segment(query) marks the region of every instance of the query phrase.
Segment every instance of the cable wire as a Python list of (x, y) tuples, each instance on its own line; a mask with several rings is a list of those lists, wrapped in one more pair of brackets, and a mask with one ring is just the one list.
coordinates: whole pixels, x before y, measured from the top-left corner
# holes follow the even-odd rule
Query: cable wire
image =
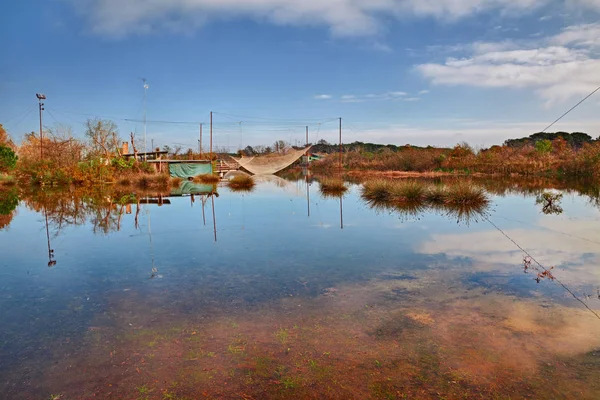
[(561, 116), (553, 122), (547, 127), (543, 130), (541, 132), (543, 133), (553, 126), (571, 112), (593, 95), (600, 90), (600, 86), (597, 88), (589, 94), (574, 106)]

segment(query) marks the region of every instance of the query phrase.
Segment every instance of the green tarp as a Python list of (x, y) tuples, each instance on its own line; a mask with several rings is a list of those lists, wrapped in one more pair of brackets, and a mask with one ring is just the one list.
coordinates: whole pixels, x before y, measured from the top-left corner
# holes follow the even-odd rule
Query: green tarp
[(197, 184), (193, 182), (189, 181), (183, 181), (178, 188), (171, 190), (170, 194), (173, 196), (178, 196), (194, 194), (210, 194), (215, 190), (215, 186), (208, 184)]
[(186, 178), (193, 177), (205, 174), (212, 174), (212, 163), (170, 163), (169, 168), (170, 176), (173, 177)]

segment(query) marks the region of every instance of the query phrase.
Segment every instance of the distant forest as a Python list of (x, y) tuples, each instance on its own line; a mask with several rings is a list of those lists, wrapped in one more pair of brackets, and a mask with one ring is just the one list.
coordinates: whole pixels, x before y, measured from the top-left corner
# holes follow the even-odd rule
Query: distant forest
[[(559, 138), (564, 139), (570, 147), (576, 150), (581, 149), (585, 143), (600, 142), (600, 137), (594, 139), (589, 134), (581, 132), (575, 132), (571, 133), (565, 132), (557, 132), (553, 133), (539, 132), (526, 137), (514, 139), (509, 139), (504, 142), (504, 146), (512, 148), (521, 148), (527, 146), (535, 147), (536, 143), (543, 140), (547, 140), (552, 141)], [(400, 146), (358, 142), (344, 144), (343, 147), (344, 152), (358, 151), (376, 153), (384, 149), (387, 149), (395, 152), (405, 150), (409, 148), (416, 149), (429, 149), (433, 146), (422, 147), (406, 145)], [(324, 140), (321, 140), (311, 148), (312, 152), (329, 154), (339, 152), (339, 145), (335, 144), (331, 144)]]

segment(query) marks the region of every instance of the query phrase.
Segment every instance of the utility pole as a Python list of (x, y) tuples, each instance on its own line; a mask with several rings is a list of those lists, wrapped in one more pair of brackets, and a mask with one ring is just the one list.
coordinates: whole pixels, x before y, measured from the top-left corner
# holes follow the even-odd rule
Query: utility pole
[(342, 172), (342, 160), (343, 154), (342, 135), (342, 119), (340, 116), (339, 121), (339, 161), (340, 175)]
[(211, 110), (210, 115), (210, 156), (212, 162), (213, 143), (213, 113)]
[(147, 131), (146, 108), (147, 90), (149, 87), (145, 78), (142, 78), (144, 85), (143, 84), (144, 90), (144, 100), (143, 98), (144, 114), (143, 118), (144, 126), (144, 161), (148, 160), (147, 159), (147, 143), (146, 139)]
[(202, 159), (202, 137), (203, 125), (204, 124), (200, 123), (199, 136), (199, 151), (200, 159)]
[(40, 161), (43, 160), (43, 133), (42, 120), (42, 116), (44, 109), (44, 103), (41, 101), (46, 99), (46, 96), (43, 94), (37, 93), (36, 96), (39, 102), (39, 119), (40, 141)]
[(306, 166), (308, 169), (309, 165), (309, 153), (308, 149), (309, 135), (309, 128), (310, 127), (306, 126), (306, 147), (307, 149), (305, 153), (306, 161)]
[(155, 151), (154, 150), (154, 140), (152, 137), (151, 142), (151, 152)]
[(308, 148), (309, 138), (309, 128), (310, 127), (306, 126), (306, 145)]

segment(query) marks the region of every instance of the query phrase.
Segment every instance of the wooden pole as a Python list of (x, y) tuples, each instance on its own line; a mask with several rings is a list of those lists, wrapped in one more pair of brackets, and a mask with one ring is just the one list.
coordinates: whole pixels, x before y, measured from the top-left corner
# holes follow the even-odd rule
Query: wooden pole
[(211, 110), (210, 115), (210, 156), (212, 162), (213, 143), (213, 113)]

